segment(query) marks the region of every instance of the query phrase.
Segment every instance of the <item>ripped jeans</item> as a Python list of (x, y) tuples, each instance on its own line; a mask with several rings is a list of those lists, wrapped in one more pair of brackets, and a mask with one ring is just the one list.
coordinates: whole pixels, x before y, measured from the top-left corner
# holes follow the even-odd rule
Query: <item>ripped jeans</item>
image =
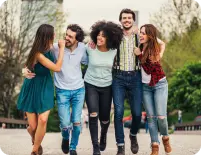
[[(89, 114), (89, 126), (92, 143), (94, 146), (97, 145), (98, 145), (98, 119), (100, 120), (101, 130), (101, 132), (106, 133), (107, 133), (109, 125), (110, 125), (110, 115), (112, 100), (112, 88), (111, 86), (103, 87), (98, 87), (93, 85), (86, 82), (85, 81), (86, 95), (86, 102)], [(94, 117), (90, 114), (95, 113)]]
[(163, 79), (162, 79), (154, 86), (150, 86), (147, 84), (143, 83), (143, 101), (144, 107), (146, 111), (147, 115), (149, 129), (150, 133), (151, 141), (152, 143), (155, 142), (159, 143), (158, 132), (158, 128), (159, 130), (161, 135), (166, 136), (168, 136), (168, 131), (167, 112), (167, 108), (168, 90), (168, 84), (166, 78)]
[[(56, 95), (58, 107), (58, 113), (60, 120), (60, 126), (63, 139), (68, 140), (70, 136), (71, 128), (72, 130), (71, 137), (70, 150), (76, 150), (76, 148), (78, 144), (79, 137), (81, 129), (81, 115), (84, 102), (85, 94), (85, 89), (83, 86), (82, 88), (74, 90), (67, 90), (56, 88)], [(70, 113), (70, 107), (72, 107), (72, 113)], [(73, 123), (73, 127), (72, 125)]]

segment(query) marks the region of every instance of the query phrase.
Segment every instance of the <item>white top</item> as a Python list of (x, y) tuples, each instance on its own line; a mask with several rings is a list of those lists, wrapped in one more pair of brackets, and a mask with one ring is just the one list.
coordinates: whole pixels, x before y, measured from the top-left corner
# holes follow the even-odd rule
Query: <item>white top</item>
[(147, 74), (144, 70), (142, 66), (141, 68), (142, 82), (142, 83), (146, 83), (146, 84), (150, 83), (151, 79), (151, 74)]

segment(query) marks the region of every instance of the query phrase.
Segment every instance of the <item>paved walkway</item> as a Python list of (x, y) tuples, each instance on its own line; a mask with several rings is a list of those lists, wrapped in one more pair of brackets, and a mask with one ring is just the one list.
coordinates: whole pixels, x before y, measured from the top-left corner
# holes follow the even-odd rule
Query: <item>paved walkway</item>
[[(32, 149), (31, 145), (31, 141), (29, 136), (26, 130), (17, 130), (13, 129), (15, 130), (0, 130), (0, 148), (8, 155), (30, 155), (31, 149)], [(171, 135), (171, 143), (173, 147), (173, 151), (172, 155), (193, 155), (198, 152), (198, 151), (201, 147), (201, 135)], [(42, 144), (44, 148), (44, 155), (63, 155), (63, 154), (60, 148), (61, 141), (61, 137), (60, 133), (47, 133)], [(79, 155), (92, 155), (92, 147), (88, 129), (84, 128), (82, 133), (80, 137), (79, 145), (77, 150)], [(150, 140), (149, 135), (144, 133), (143, 129), (139, 135), (138, 134), (138, 138), (140, 149), (138, 155), (149, 155), (150, 153), (150, 149), (149, 144)], [(108, 134), (108, 144), (106, 150), (101, 154), (104, 155), (116, 155), (116, 149), (114, 131), (113, 127), (110, 127)], [(132, 155), (129, 148), (130, 147), (129, 136), (129, 130), (125, 129), (126, 152), (126, 155)], [(160, 147), (160, 155), (165, 155), (162, 144)]]

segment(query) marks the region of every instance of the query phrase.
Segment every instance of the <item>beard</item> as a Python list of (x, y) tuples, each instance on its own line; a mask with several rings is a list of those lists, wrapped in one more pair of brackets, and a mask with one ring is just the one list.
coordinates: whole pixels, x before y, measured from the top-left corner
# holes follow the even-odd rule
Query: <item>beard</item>
[(65, 47), (68, 48), (70, 47), (73, 46), (73, 43), (69, 41), (67, 42), (66, 40)]
[(123, 29), (128, 30), (129, 30), (134, 26), (132, 25), (128, 27), (123, 26)]

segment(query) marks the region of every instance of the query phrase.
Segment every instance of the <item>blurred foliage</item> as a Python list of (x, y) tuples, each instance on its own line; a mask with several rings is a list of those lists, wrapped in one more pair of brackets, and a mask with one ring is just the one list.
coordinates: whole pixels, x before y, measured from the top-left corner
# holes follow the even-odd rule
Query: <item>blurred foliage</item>
[(47, 130), (47, 132), (60, 132), (59, 122), (58, 111), (57, 106), (55, 106), (51, 111), (48, 119)]
[(170, 110), (176, 109), (180, 109), (186, 111), (194, 111), (196, 110), (197, 112), (201, 111), (201, 66), (201, 62), (195, 62), (186, 65), (182, 68), (176, 71), (173, 75), (169, 81), (169, 95), (168, 106)]
[(167, 43), (165, 52), (163, 57), (162, 60), (163, 67), (166, 73), (167, 77), (171, 77), (173, 73), (174, 72), (178, 69), (181, 68), (187, 63), (199, 61), (201, 60), (201, 28), (199, 27), (198, 29), (191, 31), (190, 31), (185, 34), (181, 36), (174, 36), (176, 37)]
[[(183, 123), (187, 122), (191, 122), (194, 121), (194, 120), (197, 115), (197, 113), (195, 112), (183, 112), (182, 115), (182, 121)], [(169, 115), (168, 118), (168, 125), (170, 126), (174, 124), (178, 123), (178, 114), (176, 113), (173, 115)]]

